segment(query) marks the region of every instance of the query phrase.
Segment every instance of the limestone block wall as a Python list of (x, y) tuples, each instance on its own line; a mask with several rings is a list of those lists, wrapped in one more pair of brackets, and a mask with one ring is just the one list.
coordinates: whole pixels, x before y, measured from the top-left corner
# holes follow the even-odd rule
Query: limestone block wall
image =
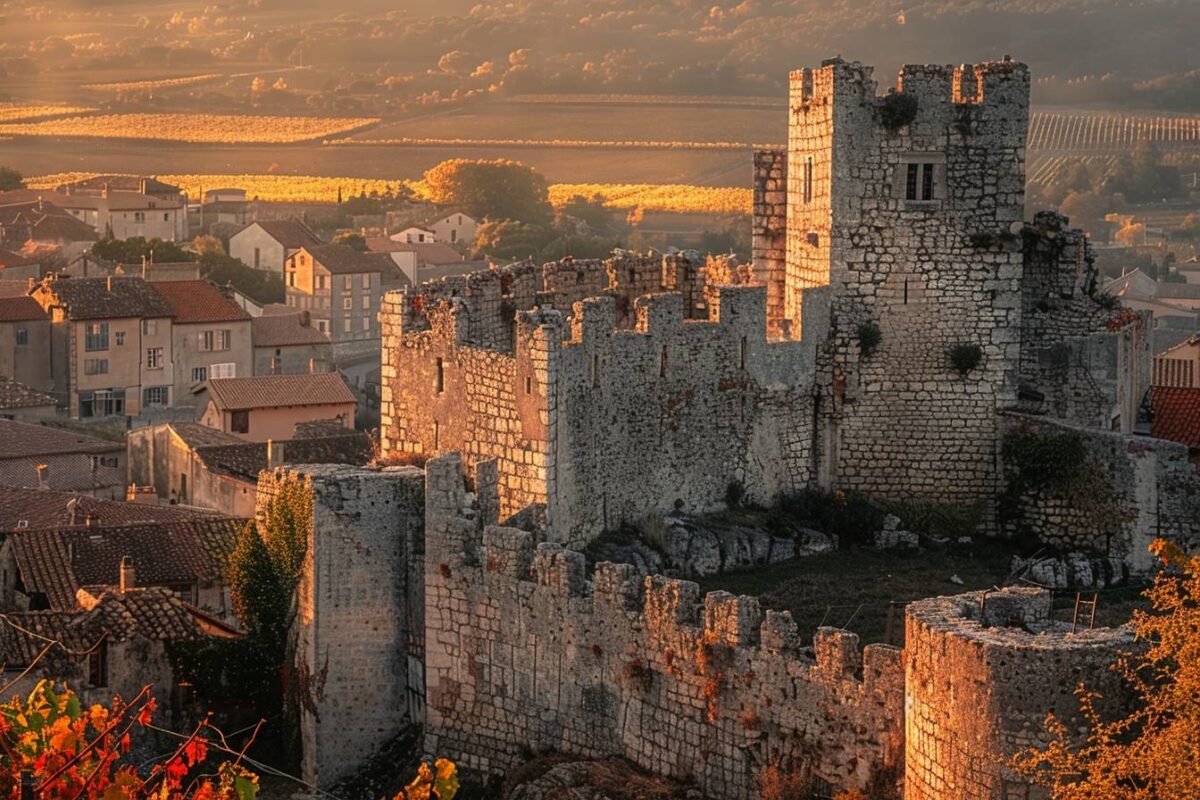
[(259, 503), (263, 513), (282, 483), (299, 482), (312, 486), (312, 529), (297, 590), (295, 678), (308, 699), (301, 704), (302, 773), (306, 781), (324, 787), (350, 774), (406, 724), (420, 721), (424, 702), (424, 589), (423, 584), (424, 474), (412, 466), (374, 470), (338, 465), (310, 465), (265, 472), (260, 476)]
[(1131, 629), (1094, 629), (1074, 633), (1050, 620), (1051, 598), (1047, 591), (1025, 588), (1009, 588), (994, 592), (981, 592), (917, 601), (906, 609), (905, 689), (907, 714), (904, 800), (1005, 800), (1012, 797), (1033, 797), (1022, 778), (1006, 767), (1014, 753), (1044, 743), (1044, 722), (1047, 712), (1078, 726), (1076, 689), (1082, 681), (1114, 703), (1121, 698), (1118, 674), (1109, 669), (1119, 651), (1131, 649), (1135, 641)]
[(557, 750), (587, 757), (621, 755), (656, 773), (695, 781), (708, 797), (752, 798), (754, 778), (765, 764), (809, 764), (835, 787), (864, 787), (878, 771), (898, 766), (902, 751), (903, 690), (900, 651), (880, 644), (859, 649), (856, 635), (829, 629), (819, 631), (812, 656), (802, 653), (790, 614), (761, 611), (756, 599), (712, 592), (702, 601), (695, 583), (655, 577), (640, 581), (628, 565), (600, 564), (592, 581), (586, 579), (583, 556), (519, 530), (494, 526), (481, 476), (476, 499), (465, 494), (461, 459), (451, 454), (428, 462), (426, 595), (428, 703), (425, 750), (454, 759), (462, 766), (494, 775), (522, 761), (522, 750)]
[[(921, 496), (949, 502), (983, 501), (995, 490), (995, 414), (1015, 401), (1020, 342), (1022, 253), (1019, 236), (1024, 210), (1024, 146), (1030, 77), (1026, 66), (1007, 61), (957, 68), (919, 65), (902, 68), (895, 92), (915, 102), (915, 118), (890, 130), (884, 118), (897, 101), (879, 98), (870, 67), (835, 59), (818, 69), (793, 72), (788, 162), (787, 315), (793, 317), (811, 286), (831, 286), (829, 329), (813, 332), (806, 321), (804, 337), (828, 338), (830, 355), (820, 378), (830, 413), (823, 417), (827, 458), (837, 486), (883, 496)], [(983, 350), (982, 362), (964, 377), (955, 370), (948, 354), (955, 345), (976, 345)], [(865, 325), (876, 325), (883, 337), (873, 354), (861, 351), (859, 331)]]
[(787, 198), (788, 182), (786, 150), (761, 150), (754, 153), (752, 240), (753, 267), (757, 280), (768, 287), (767, 311), (769, 332), (778, 337), (798, 337), (801, 331), (792, 329), (786, 321), (784, 305), (787, 247)]
[(556, 320), (540, 317), (546, 330), (537, 342), (550, 346), (545, 357), (553, 369), (546, 384), (551, 445), (547, 460), (555, 470), (554, 485), (546, 501), (557, 540), (580, 546), (597, 532), (678, 507), (699, 511), (721, 507), (730, 482), (742, 483), (750, 497), (766, 504), (781, 490), (806, 486), (811, 473), (812, 396), (803, 389), (813, 358), (801, 342), (769, 342), (766, 329), (766, 290), (763, 286), (710, 287), (710, 320), (686, 320), (679, 294), (646, 295), (635, 300), (635, 328), (629, 332), (615, 327), (616, 307), (612, 298), (593, 298), (576, 305), (567, 338)]
[[(1097, 484), (1081, 496), (1046, 490), (1005, 499), (1011, 532), (1023, 526), (1042, 541), (1061, 550), (1091, 552), (1119, 559), (1136, 572), (1148, 572), (1155, 566), (1146, 548), (1159, 536), (1176, 541), (1190, 551), (1200, 545), (1200, 476), (1189, 460), (1187, 448), (1179, 443), (1071, 424), (1046, 417), (1006, 413), (998, 417), (1000, 439), (1011, 431), (1026, 431), (1045, 436), (1068, 434), (1078, 437), (1084, 448), (1085, 460), (1109, 485)], [(1094, 503), (1096, 499), (1111, 501), (1113, 507), (1102, 506), (1098, 523)], [(1002, 464), (1006, 472), (1012, 467)]]

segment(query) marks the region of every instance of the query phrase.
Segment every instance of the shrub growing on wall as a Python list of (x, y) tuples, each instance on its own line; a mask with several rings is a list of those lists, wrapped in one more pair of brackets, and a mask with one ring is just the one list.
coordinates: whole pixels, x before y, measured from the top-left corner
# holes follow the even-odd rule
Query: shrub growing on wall
[(880, 101), (879, 111), (881, 125), (890, 132), (895, 132), (913, 122), (917, 116), (918, 102), (914, 96), (890, 90)]
[(859, 325), (857, 329), (857, 336), (861, 354), (866, 358), (873, 354), (882, 340), (882, 333), (878, 325), (874, 321), (869, 321)]
[(982, 362), (983, 352), (979, 345), (970, 343), (961, 343), (953, 346), (948, 353), (951, 362), (957, 371), (964, 376), (976, 368)]

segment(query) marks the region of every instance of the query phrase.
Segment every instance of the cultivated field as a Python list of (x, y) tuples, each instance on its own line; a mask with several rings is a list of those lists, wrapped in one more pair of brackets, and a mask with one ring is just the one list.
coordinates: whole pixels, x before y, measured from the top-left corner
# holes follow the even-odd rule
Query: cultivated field
[(19, 122), (26, 122), (60, 116), (74, 115), (94, 111), (94, 109), (88, 107), (59, 105), (35, 105), (19, 103), (0, 103), (0, 123)]
[(200, 114), (115, 114), (111, 115), (79, 116), (44, 121), (0, 124), (0, 135), (70, 138), (151, 140), (190, 143), (252, 144), (284, 144), (310, 141), (349, 132), (379, 122), (372, 118), (302, 117)]
[(108, 92), (149, 91), (181, 87), (214, 81), (226, 77), (222, 74), (218, 73), (205, 74), (170, 78), (104, 83), (95, 83), (83, 84), (82, 88), (95, 91)]
[(1129, 150), (1140, 141), (1154, 141), (1164, 148), (1200, 146), (1200, 118), (1195, 116), (1151, 112), (1137, 113), (1124, 113), (1057, 109), (1034, 112), (1031, 116), (1028, 146), (1030, 150), (1097, 151), (1112, 151)]

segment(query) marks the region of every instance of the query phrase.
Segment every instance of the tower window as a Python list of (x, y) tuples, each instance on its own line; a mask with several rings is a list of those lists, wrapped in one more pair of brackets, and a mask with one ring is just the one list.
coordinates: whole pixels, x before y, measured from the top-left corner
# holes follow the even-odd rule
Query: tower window
[(936, 162), (923, 160), (900, 165), (904, 168), (904, 198), (909, 201), (917, 201), (928, 202), (936, 199), (935, 180), (936, 176), (935, 171), (937, 167)]
[(442, 358), (436, 358), (436, 365), (435, 391), (439, 394), (444, 392), (445, 382), (444, 362)]
[(914, 200), (918, 199), (917, 191), (918, 187), (918, 177), (920, 165), (916, 164), (907, 164), (906, 194), (906, 199), (910, 200)]
[(803, 194), (805, 203), (811, 203), (813, 194), (813, 161), (812, 157), (807, 157), (804, 167), (804, 177)]
[(922, 164), (922, 180), (921, 199), (926, 201), (933, 200), (933, 176), (934, 164)]

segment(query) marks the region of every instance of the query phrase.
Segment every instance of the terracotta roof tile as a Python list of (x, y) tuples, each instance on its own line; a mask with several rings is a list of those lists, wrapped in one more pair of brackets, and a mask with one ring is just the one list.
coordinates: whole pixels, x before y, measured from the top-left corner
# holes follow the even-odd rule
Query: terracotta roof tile
[(46, 279), (33, 290), (33, 296), (42, 298), (43, 306), (54, 305), (65, 306), (71, 320), (132, 318), (156, 318), (173, 317), (175, 313), (169, 304), (155, 291), (152, 283), (136, 277), (90, 278), (59, 277)]
[(166, 505), (150, 505), (100, 499), (84, 495), (19, 487), (0, 486), (0, 531), (31, 529), (60, 528), (81, 524), (86, 516), (97, 518), (101, 524), (114, 525), (134, 523), (183, 521), (210, 518), (214, 515), (195, 510)]
[(342, 244), (326, 244), (307, 247), (303, 249), (318, 263), (332, 274), (382, 273), (395, 271), (395, 263), (388, 254), (380, 253), (360, 252)]
[(1155, 386), (1152, 390), (1152, 406), (1154, 414), (1152, 429), (1152, 436), (1182, 443), (1193, 449), (1200, 449), (1200, 388), (1163, 387)]
[(27, 385), (13, 380), (6, 380), (0, 379), (0, 408), (5, 410), (49, 406), (56, 404), (54, 398)]
[(280, 244), (287, 248), (297, 249), (303, 247), (316, 246), (322, 243), (319, 237), (301, 221), (296, 219), (287, 219), (285, 220), (259, 220), (251, 225), (257, 225)]
[(302, 324), (302, 313), (262, 315), (252, 320), (252, 333), (254, 347), (281, 347), (329, 344), (329, 338), (310, 324), (306, 325)]
[(356, 399), (342, 378), (337, 373), (312, 373), (306, 374), (263, 376), (243, 378), (210, 379), (206, 384), (211, 397), (218, 407), (224, 410), (243, 410), (337, 404), (354, 404)]
[(64, 429), (0, 419), (0, 458), (37, 457), (47, 455), (73, 453), (97, 454), (124, 451), (124, 444)]
[(206, 280), (182, 280), (151, 283), (151, 287), (166, 303), (173, 310), (176, 324), (246, 321), (251, 319), (250, 315), (224, 295)]
[(0, 321), (7, 322), (48, 320), (48, 313), (31, 297), (25, 295), (17, 297), (0, 297)]

